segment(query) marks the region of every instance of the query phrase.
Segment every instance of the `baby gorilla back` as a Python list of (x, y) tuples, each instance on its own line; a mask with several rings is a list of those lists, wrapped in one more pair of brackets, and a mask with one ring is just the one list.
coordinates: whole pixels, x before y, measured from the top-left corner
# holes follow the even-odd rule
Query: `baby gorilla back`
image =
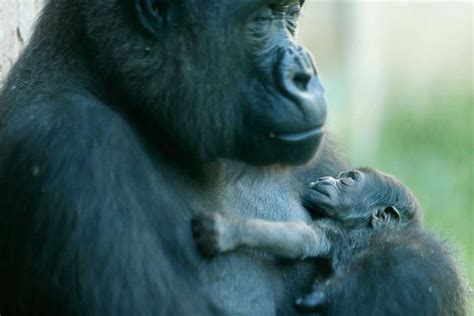
[(466, 315), (466, 297), (468, 297), (468, 286), (462, 278), (455, 261), (452, 249), (445, 243), (426, 232), (414, 229), (396, 232), (381, 231), (373, 235), (367, 248), (355, 257), (349, 264), (346, 269), (341, 269), (326, 283), (316, 284), (312, 295), (315, 299), (322, 295), (326, 296), (325, 314), (330, 315), (446, 315)]

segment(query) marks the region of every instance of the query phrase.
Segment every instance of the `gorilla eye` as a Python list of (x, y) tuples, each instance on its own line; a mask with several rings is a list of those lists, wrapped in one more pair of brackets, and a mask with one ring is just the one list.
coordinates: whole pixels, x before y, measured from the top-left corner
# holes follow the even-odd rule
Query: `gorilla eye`
[(290, 33), (295, 37), (296, 33), (298, 25), (299, 16), (300, 16), (301, 7), (300, 5), (296, 3), (288, 7), (286, 13), (287, 27)]
[(259, 23), (265, 24), (271, 22), (273, 19), (273, 10), (269, 7), (264, 7), (255, 17), (255, 21)]
[(287, 15), (291, 18), (295, 18), (299, 17), (299, 15), (301, 11), (301, 6), (298, 4), (293, 4), (288, 8)]

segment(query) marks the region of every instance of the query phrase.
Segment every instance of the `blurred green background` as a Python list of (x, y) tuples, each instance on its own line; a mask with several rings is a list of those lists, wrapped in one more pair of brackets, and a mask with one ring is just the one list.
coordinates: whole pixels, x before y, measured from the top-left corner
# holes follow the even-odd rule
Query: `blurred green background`
[(407, 184), (416, 194), (425, 209), (425, 226), (452, 242), (461, 252), (463, 265), (467, 272), (472, 286), (474, 282), (474, 214), (473, 188), (474, 176), (473, 49), (473, 2), (401, 1), (397, 2), (377, 1), (366, 2), (318, 1), (310, 0), (303, 15), (303, 21), (300, 31), (300, 41), (310, 47), (318, 63), (318, 69), (327, 91), (330, 114), (330, 124), (349, 160), (355, 166), (369, 165), (383, 170), (396, 176)]

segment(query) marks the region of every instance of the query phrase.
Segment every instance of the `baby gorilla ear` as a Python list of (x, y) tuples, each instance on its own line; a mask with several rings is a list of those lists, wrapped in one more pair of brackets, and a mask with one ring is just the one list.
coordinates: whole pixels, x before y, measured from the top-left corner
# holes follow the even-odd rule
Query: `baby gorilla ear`
[(371, 224), (373, 228), (380, 228), (391, 224), (395, 224), (399, 222), (401, 218), (400, 213), (396, 207), (394, 206), (386, 206), (375, 209), (372, 214)]

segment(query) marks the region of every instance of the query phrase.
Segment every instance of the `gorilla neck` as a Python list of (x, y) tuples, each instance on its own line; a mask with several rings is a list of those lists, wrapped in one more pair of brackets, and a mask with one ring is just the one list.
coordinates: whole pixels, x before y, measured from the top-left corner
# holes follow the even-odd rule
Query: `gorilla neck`
[(287, 178), (291, 178), (294, 167), (280, 165), (256, 166), (249, 165), (243, 162), (236, 161), (225, 159), (220, 159), (217, 161), (203, 164), (202, 169), (204, 173), (221, 183), (230, 182), (234, 182), (239, 179), (244, 178), (252, 179), (257, 182), (264, 181), (267, 179), (274, 179), (275, 176)]
[(197, 179), (193, 178), (187, 187), (187, 195), (195, 211), (219, 211), (250, 218), (258, 218), (276, 220), (309, 220), (309, 216), (302, 207), (300, 201), (300, 185), (294, 175), (295, 167), (274, 166), (258, 167), (250, 166), (240, 162), (224, 160), (202, 165), (201, 176)]

